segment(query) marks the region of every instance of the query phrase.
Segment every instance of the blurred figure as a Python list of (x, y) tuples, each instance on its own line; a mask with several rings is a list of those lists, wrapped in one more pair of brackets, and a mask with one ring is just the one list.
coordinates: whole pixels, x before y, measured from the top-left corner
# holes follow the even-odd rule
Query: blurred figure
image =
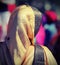
[(0, 42), (4, 42), (6, 35), (7, 35), (8, 23), (11, 13), (12, 13), (16, 6), (15, 4), (15, 0), (11, 1), (13, 0), (1, 0), (0, 3), (0, 28), (1, 26), (0, 35)]
[(53, 11), (46, 11), (45, 13), (46, 19), (46, 23), (44, 25), (45, 30), (46, 34), (45, 45), (51, 50), (52, 50), (52, 46), (49, 44), (54, 35), (58, 34), (57, 33), (57, 30), (55, 24), (56, 21), (57, 23), (57, 14)]
[[(35, 47), (34, 41), (34, 37), (35, 23), (35, 13), (33, 9), (28, 5), (29, 6), (25, 5), (21, 5), (23, 6), (19, 6), (12, 14), (10, 18), (8, 26), (8, 30), (6, 39), (6, 43), (5, 44), (1, 44), (0, 51), (1, 55), (0, 53), (0, 57), (1, 65), (47, 65), (47, 64), (50, 65), (57, 65), (56, 61), (52, 54), (49, 50), (49, 49), (43, 46), (36, 45)], [(5, 64), (4, 63), (5, 61)]]
[(0, 42), (4, 42), (5, 38), (7, 34), (7, 28), (10, 15), (10, 12), (8, 10), (7, 4), (6, 4), (2, 2), (0, 2)]
[[(38, 9), (37, 7), (32, 4), (34, 1), (32, 0), (28, 1), (30, 0), (23, 0), (25, 1), (20, 0), (16, 0), (16, 5), (18, 6), (24, 4), (30, 5), (33, 9), (35, 13), (35, 33), (34, 31), (35, 36), (34, 34), (35, 38), (34, 40), (36, 43), (37, 41), (39, 45), (44, 45), (45, 36), (45, 32), (41, 21), (42, 15), (42, 14)], [(39, 2), (35, 2), (37, 4)], [(40, 27), (40, 25), (41, 25), (41, 26)]]

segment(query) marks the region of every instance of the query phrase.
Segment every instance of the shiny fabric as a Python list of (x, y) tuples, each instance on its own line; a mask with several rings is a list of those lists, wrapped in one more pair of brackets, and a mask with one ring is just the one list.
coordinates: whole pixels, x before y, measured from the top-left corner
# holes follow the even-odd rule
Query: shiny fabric
[[(8, 60), (12, 60), (13, 64), (14, 62), (14, 65), (32, 65), (34, 58), (34, 52), (35, 48), (34, 41), (34, 37), (35, 23), (35, 15), (33, 9), (29, 6), (25, 5), (21, 5), (23, 6), (18, 7), (12, 14), (9, 21), (8, 28), (7, 36), (5, 41), (6, 43), (7, 44), (2, 46), (5, 46), (6, 49), (2, 49), (4, 48), (0, 47), (2, 51), (3, 54), (4, 52), (4, 55), (3, 56), (7, 55), (5, 56), (7, 57), (4, 57), (6, 60), (4, 60), (3, 61), (4, 64), (4, 61), (8, 62), (7, 63), (7, 65), (13, 65), (11, 64), (10, 63), (11, 61), (9, 62), (6, 61)], [(48, 49), (49, 48), (43, 47), (42, 47), (44, 51), (44, 62), (45, 60), (44, 65), (57, 65), (56, 61), (52, 54)], [(2, 60), (2, 58), (0, 58), (1, 62)], [(5, 52), (3, 51), (5, 50)], [(8, 51), (8, 55), (7, 53)]]
[(42, 47), (37, 44), (35, 44), (35, 48), (34, 57), (33, 65), (45, 65), (44, 60), (44, 51)]

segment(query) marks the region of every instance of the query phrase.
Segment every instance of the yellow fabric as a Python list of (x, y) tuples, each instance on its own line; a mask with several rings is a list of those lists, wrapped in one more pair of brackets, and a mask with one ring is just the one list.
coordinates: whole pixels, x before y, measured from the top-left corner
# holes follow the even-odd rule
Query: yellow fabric
[[(14, 63), (15, 63), (15, 65), (21, 65), (24, 60), (26, 58), (25, 56), (28, 49), (31, 49), (29, 48), (31, 45), (34, 45), (34, 22), (35, 22), (35, 16), (34, 16), (34, 13), (32, 9), (30, 6), (23, 5), (17, 8), (17, 9), (12, 13), (11, 17), (10, 17), (9, 24), (8, 24), (8, 32), (7, 32), (7, 37), (9, 37), (10, 39), (8, 43), (8, 47), (10, 49), (10, 53), (11, 53), (13, 59), (14, 59)], [(32, 55), (32, 58), (31, 61), (33, 60), (33, 55), (32, 54), (29, 56), (30, 53), (31, 52), (31, 50), (29, 51), (29, 54), (28, 54), (26, 61), (28, 60), (28, 57), (30, 57)], [(29, 62), (28, 65), (30, 64), (31, 65), (32, 64), (32, 62)], [(23, 64), (26, 65), (26, 63)], [(32, 23), (32, 24), (31, 24)], [(33, 51), (33, 50), (32, 51)], [(30, 59), (29, 59), (30, 60)], [(31, 64), (30, 63), (31, 63)]]
[(42, 47), (44, 50), (46, 54), (47, 60), (47, 64), (50, 65), (57, 65), (57, 63), (53, 55), (47, 47), (43, 46)]
[[(8, 40), (8, 47), (10, 51), (12, 57), (14, 61), (15, 65), (32, 65), (34, 57), (34, 35), (35, 21), (35, 14), (33, 10), (30, 6), (24, 5), (21, 6), (17, 8), (16, 9), (12, 14), (9, 21), (8, 28), (7, 37), (11, 38)], [(47, 58), (48, 62), (49, 65), (56, 65), (58, 64), (55, 64), (55, 60), (52, 54), (51, 53), (47, 48), (43, 47), (46, 53)], [(51, 60), (53, 60), (54, 62), (53, 64)], [(51, 58), (50, 57), (51, 55)]]
[(34, 56), (34, 46), (30, 46), (26, 53), (26, 54), (23, 65), (32, 65)]

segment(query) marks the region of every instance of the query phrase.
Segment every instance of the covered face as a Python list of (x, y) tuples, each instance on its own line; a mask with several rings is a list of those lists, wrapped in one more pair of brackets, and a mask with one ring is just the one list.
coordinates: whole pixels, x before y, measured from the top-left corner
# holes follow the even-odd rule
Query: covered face
[[(8, 28), (7, 37), (7, 41), (8, 43), (7, 44), (11, 54), (13, 58), (16, 65), (21, 65), (22, 61), (23, 62), (27, 49), (30, 49), (29, 47), (32, 45), (34, 45), (34, 30), (35, 22), (35, 18), (34, 13), (31, 7), (26, 5), (21, 5), (23, 6), (18, 7), (12, 14), (9, 21)], [(32, 48), (31, 49), (30, 52), (31, 50), (33, 55), (33, 51), (34, 52)], [(29, 54), (30, 54), (30, 53), (29, 52)]]
[[(23, 6), (18, 7), (12, 14), (10, 18), (8, 26), (8, 30), (7, 34), (6, 43), (11, 55), (13, 61), (15, 65), (32, 65), (34, 59), (34, 55), (35, 45), (33, 45), (34, 43), (34, 35), (35, 21), (35, 14), (33, 10), (30, 6), (25, 5), (21, 5)], [(48, 53), (46, 53), (46, 57), (43, 57), (49, 61), (44, 60), (47, 62), (50, 62), (50, 64), (48, 64), (48, 65), (52, 64), (50, 65), (56, 65), (58, 64), (51, 63), (50, 60), (52, 58), (53, 58), (52, 60), (54, 60), (54, 58), (53, 57), (51, 53), (50, 53), (48, 49), (43, 47), (45, 49), (42, 49), (48, 51)], [(52, 56), (50, 59), (48, 58), (51, 56)], [(6, 59), (7, 61), (7, 58)]]
[[(20, 35), (22, 30), (22, 33), (27, 34), (30, 40), (30, 37), (31, 39), (34, 34), (35, 20), (34, 12), (33, 11), (31, 7), (24, 5), (19, 7), (18, 7), (16, 11), (12, 14), (8, 25), (8, 35), (7, 36), (11, 38), (12, 38), (16, 35), (16, 31), (18, 31), (18, 35), (19, 33)], [(13, 37), (13, 35), (14, 35), (14, 36)]]

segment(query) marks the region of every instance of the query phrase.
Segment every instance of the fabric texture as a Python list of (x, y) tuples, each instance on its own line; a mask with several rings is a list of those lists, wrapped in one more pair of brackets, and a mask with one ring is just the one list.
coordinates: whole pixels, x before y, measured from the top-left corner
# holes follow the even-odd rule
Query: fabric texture
[[(35, 26), (34, 28), (35, 24), (35, 15), (33, 10), (30, 6), (26, 5), (21, 5), (23, 6), (18, 7), (12, 14), (9, 21), (8, 28), (7, 36), (5, 41), (6, 43), (7, 49), (5, 49), (2, 50), (2, 54), (4, 51), (5, 50), (7, 51), (5, 52), (4, 55), (6, 53), (7, 56), (9, 60), (9, 58), (8, 55), (11, 56), (12, 60), (13, 64), (14, 62), (14, 65), (32, 65), (34, 57), (34, 52), (35, 48), (34, 43), (34, 30)], [(44, 59), (45, 63), (44, 61), (45, 65), (57, 65), (57, 64), (53, 56), (49, 50), (44, 47), (45, 52), (44, 53)], [(10, 64), (11, 60), (10, 62), (7, 62), (7, 60), (5, 57), (6, 61), (5, 59), (3, 62), (5, 61), (9, 64), (6, 65), (12, 65)], [(7, 53), (6, 52), (9, 51), (8, 53), (10, 54), (7, 55)], [(1, 49), (3, 48), (1, 47), (0, 47)], [(2, 60), (1, 57), (0, 60)], [(46, 52), (46, 56), (45, 54)], [(52, 61), (51, 59), (52, 57)]]
[(44, 61), (44, 51), (42, 47), (37, 44), (35, 44), (35, 48), (34, 57), (33, 65), (44, 65), (45, 64)]
[(47, 47), (43, 46), (41, 47), (44, 49), (47, 59), (47, 65), (57, 65), (57, 63), (53, 55), (49, 50)]
[[(9, 43), (7, 44), (8, 45), (8, 47), (14, 60), (14, 59), (15, 65), (21, 65), (21, 63), (23, 63), (25, 55), (28, 49), (29, 49), (30, 45), (33, 45), (33, 39), (34, 39), (34, 13), (31, 7), (24, 5), (17, 8), (13, 13), (11, 16), (10, 20), (8, 25), (8, 34), (7, 34), (7, 37), (9, 37), (10, 38)], [(24, 62), (24, 65), (31, 65), (32, 62), (30, 64), (27, 63), (25, 64), (25, 62), (28, 62), (26, 61)], [(27, 58), (29, 58), (29, 55), (27, 55)], [(32, 49), (32, 52), (33, 52), (33, 49)], [(30, 12), (30, 11), (32, 11)], [(34, 59), (32, 58), (32, 59)], [(31, 24), (32, 23), (32, 24)], [(33, 57), (33, 56), (32, 56)], [(29, 61), (29, 60), (28, 60)]]

